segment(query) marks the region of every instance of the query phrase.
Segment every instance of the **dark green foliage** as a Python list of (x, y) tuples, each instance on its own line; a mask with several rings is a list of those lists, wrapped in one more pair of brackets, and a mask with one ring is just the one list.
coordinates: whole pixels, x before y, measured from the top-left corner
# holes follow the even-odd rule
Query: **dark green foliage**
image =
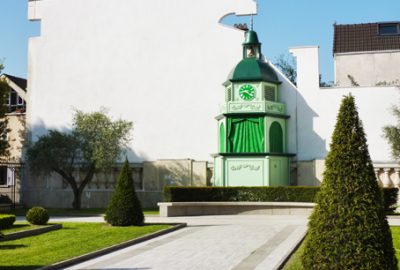
[(55, 170), (63, 171), (66, 174), (73, 174), (74, 170), (74, 164), (79, 157), (80, 151), (80, 140), (72, 134), (65, 133), (54, 130), (49, 130), (49, 133), (40, 137), (39, 140), (29, 147), (27, 151), (27, 157), (29, 161), (30, 168), (33, 173), (38, 174), (43, 173), (48, 174)]
[[(164, 201), (169, 202), (181, 202), (204, 201), (245, 201), (286, 202), (315, 202), (316, 196), (321, 187), (299, 186), (260, 187), (188, 187), (166, 186), (164, 189)], [(398, 188), (383, 188), (384, 204), (386, 214), (391, 212), (396, 208)]]
[(0, 214), (0, 230), (10, 228), (12, 226), (16, 219), (15, 215), (7, 214)]
[(397, 204), (398, 192), (398, 188), (383, 188), (383, 196), (385, 213), (393, 213), (396, 208)]
[[(102, 110), (95, 112), (87, 113), (77, 110), (74, 115), (73, 124), (73, 128), (70, 133), (53, 130), (49, 130), (48, 134), (42, 136), (33, 144), (27, 149), (27, 158), (31, 171), (36, 174), (49, 174), (52, 172), (59, 174), (65, 182), (69, 184), (74, 195), (74, 199), (72, 205), (74, 209), (80, 209), (81, 205), (81, 197), (84, 189), (91, 180), (96, 171), (101, 171), (105, 172), (110, 170), (123, 151), (123, 147), (129, 142), (132, 123), (121, 120), (114, 121)], [(75, 177), (75, 173), (78, 168), (85, 175), (79, 182)]]
[[(0, 156), (3, 157), (8, 157), (10, 153), (9, 152), (9, 148), (10, 146), (7, 137), (8, 132), (10, 132), (10, 129), (8, 127), (8, 121), (5, 115), (8, 111), (7, 112), (8, 109), (6, 105), (5, 106), (10, 90), (10, 86), (9, 88), (8, 84), (5, 79), (1, 78), (0, 79)], [(0, 76), (2, 73), (2, 69), (3, 71), (4, 67), (2, 63), (0, 63)]]
[(392, 110), (392, 111), (397, 121), (398, 122), (394, 125), (388, 125), (383, 128), (384, 136), (387, 140), (391, 148), (391, 151), (392, 157), (398, 161), (400, 161), (400, 107), (394, 106), (393, 105)]
[(144, 223), (144, 217), (140, 202), (135, 192), (131, 170), (128, 161), (126, 160), (122, 169), (118, 177), (116, 187), (108, 206), (105, 215), (105, 220), (113, 226), (131, 226), (129, 225), (142, 226)]
[(1, 194), (0, 197), (0, 204), (11, 204), (12, 202), (12, 201), (9, 197), (9, 196)]
[(274, 65), (278, 67), (285, 76), (295, 85), (296, 85), (297, 78), (297, 74), (295, 58), (292, 55), (288, 54), (280, 54), (275, 60)]
[(279, 186), (280, 187), (164, 187), (164, 201), (180, 202), (201, 201), (261, 201), (294, 202), (313, 202), (315, 197), (319, 190), (319, 187)]
[(326, 167), (320, 193), (317, 197), (317, 204), (310, 218), (308, 234), (302, 259), (303, 267), (308, 270), (319, 269), (340, 270), (351, 269), (364, 270), (397, 269), (397, 262), (388, 225), (384, 211), (382, 193), (378, 186), (369, 154), (364, 131), (356, 109), (354, 99), (351, 95), (344, 98), (341, 105), (332, 139), (330, 150), (326, 159)]
[(33, 207), (27, 212), (26, 217), (27, 221), (32, 224), (37, 225), (46, 225), (49, 219), (49, 215), (47, 210), (41, 207)]
[(48, 175), (52, 172), (56, 172), (70, 185), (74, 195), (74, 199), (72, 205), (74, 209), (80, 209), (81, 201), (81, 195), (85, 186), (91, 179), (94, 173), (94, 165), (85, 163), (83, 170), (86, 174), (82, 181), (78, 183), (75, 178), (74, 172), (79, 161), (82, 162), (81, 153), (82, 144), (80, 139), (74, 134), (65, 133), (50, 129), (48, 134), (42, 136), (33, 144), (27, 149), (27, 159), (28, 159), (31, 172), (37, 175), (42, 174)]

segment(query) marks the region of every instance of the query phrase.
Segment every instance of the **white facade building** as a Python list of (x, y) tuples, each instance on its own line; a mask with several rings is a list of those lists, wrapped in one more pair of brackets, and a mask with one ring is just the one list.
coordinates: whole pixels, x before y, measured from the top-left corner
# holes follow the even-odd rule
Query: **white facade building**
[(214, 117), (218, 111), (218, 102), (223, 96), (220, 86), (230, 69), (241, 56), (241, 44), (244, 32), (220, 24), (220, 20), (225, 16), (232, 13), (239, 15), (255, 13), (256, 3), (251, 0), (234, 1), (218, 0), (193, 1), (177, 0), (166, 1), (128, 0), (111, 1), (106, 0), (42, 0), (29, 2), (29, 19), (41, 21), (41, 33), (39, 37), (31, 38), (29, 42), (28, 107), (28, 120), (33, 140), (48, 128), (69, 129), (74, 107), (84, 111), (97, 110), (101, 107), (109, 108), (111, 115), (132, 121), (134, 125), (133, 139), (128, 159), (134, 163), (146, 160), (191, 158), (205, 160), (210, 159), (210, 154), (217, 146), (217, 141), (212, 139), (216, 133)]
[[(203, 184), (209, 179), (206, 163), (212, 160), (210, 154), (217, 149), (217, 130), (214, 116), (219, 112), (218, 103), (225, 96), (221, 86), (233, 65), (241, 58), (241, 45), (244, 32), (221, 24), (223, 17), (230, 14), (245, 15), (256, 13), (256, 3), (252, 0), (212, 0), (196, 1), (174, 0), (165, 1), (131, 0), (38, 0), (29, 2), (29, 19), (41, 21), (41, 31), (40, 36), (29, 39), (28, 106), (27, 121), (32, 140), (45, 133), (47, 129), (69, 130), (74, 107), (83, 111), (93, 111), (103, 107), (108, 108), (111, 116), (134, 122), (133, 138), (128, 154), (129, 161), (137, 163), (148, 162), (142, 166), (143, 192), (156, 193), (154, 201), (159, 200), (164, 183), (193, 183), (194, 179), (200, 179)], [(65, 202), (64, 206), (70, 206), (70, 190), (63, 191), (62, 181), (32, 177), (26, 187), (25, 200), (31, 203), (46, 205), (58, 198), (57, 203)], [(99, 175), (89, 187), (87, 196), (93, 203), (98, 196), (104, 205), (112, 188), (108, 181), (98, 181)], [(94, 207), (99, 205), (85, 201), (82, 205)], [(179, 166), (171, 165), (170, 159), (176, 160)], [(202, 165), (192, 161), (192, 159), (203, 161)]]
[[(223, 83), (234, 66), (242, 58), (243, 31), (219, 24), (222, 18), (231, 13), (239, 15), (256, 13), (256, 3), (251, 0), (212, 0), (196, 1), (174, 0), (169, 1), (125, 0), (114, 1), (104, 0), (38, 0), (29, 2), (29, 19), (41, 21), (41, 35), (29, 40), (28, 107), (27, 111), (28, 125), (32, 140), (45, 133), (47, 129), (69, 130), (74, 107), (84, 111), (98, 110), (101, 106), (107, 108), (112, 116), (134, 122), (133, 138), (128, 157), (131, 162), (140, 163), (143, 170), (138, 172), (144, 182), (140, 186), (139, 192), (143, 198), (153, 203), (160, 199), (162, 188), (165, 184), (206, 184), (210, 176), (207, 171), (207, 162), (212, 160), (210, 154), (217, 152), (217, 125), (214, 117), (219, 111), (219, 104), (224, 98)], [(390, 107), (398, 102), (400, 93), (396, 87), (343, 87), (319, 88), (319, 78), (318, 47), (304, 47), (290, 49), (297, 60), (297, 88), (279, 72), (281, 99), (285, 104), (288, 116), (287, 132), (288, 152), (296, 154), (293, 164), (293, 175), (299, 185), (317, 185), (321, 179), (324, 158), (329, 150), (330, 140), (342, 96), (351, 93), (355, 96), (364, 125), (373, 161), (387, 170), (386, 179), (381, 168), (382, 181), (392, 185), (396, 182), (398, 171), (391, 160), (389, 147), (382, 135), (382, 126), (396, 122), (390, 111)], [(31, 177), (25, 191), (25, 202), (30, 205), (35, 204), (58, 207), (69, 206), (73, 195), (58, 179)], [(97, 175), (83, 197), (83, 207), (100, 207), (105, 205), (113, 186)]]
[(335, 70), (335, 85), (344, 87), (347, 86), (381, 86), (400, 85), (400, 69), (398, 68), (400, 61), (400, 22), (384, 22), (380, 23), (355, 24), (343, 25), (334, 24), (334, 43), (333, 47)]
[(398, 166), (391, 158), (389, 145), (383, 136), (382, 128), (386, 125), (395, 124), (396, 120), (391, 111), (391, 107), (398, 104), (400, 97), (400, 90), (398, 86), (366, 87), (335, 87), (323, 88), (319, 87), (319, 62), (318, 47), (290, 48), (291, 53), (297, 58), (297, 90), (297, 121), (296, 125), (297, 135), (297, 157), (299, 162), (298, 171), (298, 185), (316, 185), (322, 179), (323, 161), (328, 151), (342, 96), (350, 94), (354, 95), (359, 114), (363, 124), (369, 146), (369, 151), (382, 184), (388, 186), (398, 182), (399, 173)]

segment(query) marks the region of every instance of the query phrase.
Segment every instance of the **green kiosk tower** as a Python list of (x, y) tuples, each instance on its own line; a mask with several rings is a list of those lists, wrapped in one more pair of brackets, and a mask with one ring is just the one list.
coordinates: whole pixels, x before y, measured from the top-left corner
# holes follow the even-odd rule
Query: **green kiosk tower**
[(280, 82), (274, 69), (266, 62), (262, 60), (261, 51), (261, 44), (258, 40), (256, 32), (251, 30), (245, 33), (245, 40), (243, 44), (243, 58), (230, 73), (227, 81), (223, 84), (225, 88), (225, 101), (221, 109), (221, 114), (217, 116), (219, 135), (219, 151), (214, 156), (214, 186), (267, 186), (290, 185), (290, 157), (295, 155), (287, 153), (287, 120), (290, 116), (285, 114), (285, 105), (279, 102), (279, 88)]

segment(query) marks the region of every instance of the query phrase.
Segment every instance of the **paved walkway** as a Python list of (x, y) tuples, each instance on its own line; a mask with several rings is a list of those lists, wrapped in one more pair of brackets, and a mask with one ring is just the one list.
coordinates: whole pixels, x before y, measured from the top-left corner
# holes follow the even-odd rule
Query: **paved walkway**
[[(277, 269), (296, 244), (300, 241), (306, 232), (307, 216), (241, 215), (233, 216), (206, 216), (161, 218), (156, 216), (146, 218), (146, 222), (163, 223), (172, 223), (183, 222), (187, 223), (188, 227), (174, 232), (85, 262), (74, 266), (67, 269), (148, 270), (223, 270), (227, 269), (242, 270), (258, 269), (260, 270)], [(62, 217), (50, 219), (53, 222), (73, 221), (78, 222), (103, 222), (103, 217)], [(400, 226), (400, 217), (389, 218), (389, 225)], [(24, 219), (18, 216), (18, 220)]]
[[(146, 222), (186, 222), (188, 227), (160, 237), (81, 263), (67, 269), (107, 269), (111, 270), (122, 269), (182, 270), (216, 270), (233, 269), (237, 270), (262, 269), (277, 269), (288, 254), (304, 235), (306, 231), (307, 216), (259, 216), (237, 215), (235, 216), (207, 216), (162, 218), (158, 217), (146, 217)], [(102, 218), (57, 218), (50, 221), (102, 221)]]

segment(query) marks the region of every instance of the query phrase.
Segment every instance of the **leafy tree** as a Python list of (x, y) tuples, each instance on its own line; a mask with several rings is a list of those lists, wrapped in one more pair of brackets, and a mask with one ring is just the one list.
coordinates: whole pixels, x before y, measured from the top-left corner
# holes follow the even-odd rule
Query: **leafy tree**
[(305, 269), (325, 269), (334, 270), (353, 269), (362, 270), (397, 269), (397, 262), (389, 228), (384, 211), (381, 191), (376, 180), (362, 124), (355, 106), (354, 97), (350, 95), (343, 98), (329, 151), (326, 160), (326, 167), (320, 192), (317, 197), (317, 204), (310, 218), (308, 234), (306, 239), (304, 252), (302, 256), (302, 263)]
[(295, 85), (296, 85), (297, 77), (297, 73), (295, 59), (292, 55), (286, 54), (280, 54), (275, 60), (275, 61), (274, 65), (278, 67), (287, 78)]
[(319, 86), (322, 87), (332, 87), (334, 84), (334, 82), (332, 81), (327, 82), (322, 80), (322, 76), (323, 75), (319, 74)]
[(137, 197), (134, 187), (131, 169), (130, 169), (129, 165), (128, 160), (126, 160), (118, 178), (116, 187), (105, 214), (105, 220), (113, 226), (131, 226), (129, 225), (142, 226), (144, 223), (144, 217), (139, 199)]
[(386, 126), (383, 128), (384, 136), (388, 141), (391, 147), (391, 153), (392, 155), (396, 160), (400, 160), (400, 108), (398, 107), (393, 107), (392, 109), (393, 113), (397, 119), (397, 125), (390, 125)]
[[(74, 195), (74, 199), (72, 205), (74, 209), (80, 209), (81, 205), (81, 196), (84, 189), (91, 180), (96, 171), (104, 171), (112, 167), (122, 152), (123, 148), (130, 139), (130, 132), (132, 128), (132, 123), (127, 121), (121, 120), (114, 121), (108, 116), (104, 110), (90, 113), (85, 113), (76, 109), (73, 119), (73, 127), (70, 133), (62, 132), (50, 129), (48, 134), (42, 136), (33, 144), (27, 149), (27, 159), (32, 172), (38, 174), (48, 174), (54, 172), (60, 175), (70, 186)], [(76, 178), (74, 172), (78, 169), (86, 174), (79, 183)]]
[[(10, 91), (10, 87), (9, 87), (7, 82), (6, 81), (4, 77), (0, 78), (0, 156), (3, 157), (8, 157), (10, 153), (9, 152), (9, 147), (10, 147), (9, 143), (7, 139), (7, 134), (10, 130), (8, 127), (8, 120), (5, 115), (8, 111), (8, 109), (6, 105), (6, 101)], [(2, 72), (4, 68), (4, 64), (0, 63), (0, 75), (2, 75)]]

